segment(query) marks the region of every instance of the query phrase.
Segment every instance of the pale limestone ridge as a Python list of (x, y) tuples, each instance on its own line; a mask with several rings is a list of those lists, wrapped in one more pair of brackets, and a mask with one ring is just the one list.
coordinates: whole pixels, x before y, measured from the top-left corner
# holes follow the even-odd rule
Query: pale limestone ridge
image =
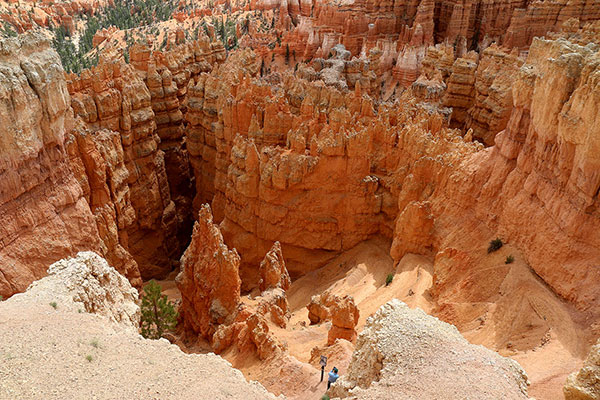
[(518, 363), (483, 347), (470, 344), (458, 331), (455, 326), (443, 322), (419, 309), (411, 309), (400, 300), (394, 299), (384, 305), (368, 319), (365, 328), (359, 336), (347, 374), (339, 379), (330, 392), (331, 397), (358, 399), (490, 399), (494, 398), (513, 399), (527, 399), (528, 376)]
[(16, 301), (26, 301), (33, 298), (40, 303), (45, 304), (52, 302), (60, 303), (62, 308), (66, 308), (71, 311), (83, 311), (99, 315), (137, 330), (140, 320), (139, 298), (137, 290), (131, 286), (128, 280), (120, 274), (101, 257), (92, 251), (78, 253), (76, 257), (59, 260), (48, 268), (48, 276), (32, 283), (25, 294), (18, 294), (14, 296)]
[(581, 369), (573, 373), (569, 376), (563, 389), (564, 395), (566, 400), (596, 400), (600, 399), (600, 340), (591, 349)]

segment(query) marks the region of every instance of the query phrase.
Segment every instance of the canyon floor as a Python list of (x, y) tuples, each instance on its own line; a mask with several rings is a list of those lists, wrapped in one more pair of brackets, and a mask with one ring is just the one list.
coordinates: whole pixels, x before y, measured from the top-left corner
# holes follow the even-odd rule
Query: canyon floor
[[(294, 392), (293, 384), (310, 390), (292, 398), (303, 399), (315, 399), (326, 391), (326, 381), (320, 382), (319, 356), (324, 353), (328, 358), (328, 367), (337, 366), (341, 375), (345, 373), (352, 355), (353, 347), (351, 343), (341, 340), (331, 347), (327, 347), (327, 333), (331, 325), (330, 321), (310, 326), (307, 305), (312, 296), (328, 290), (339, 296), (348, 295), (353, 296), (360, 311), (360, 317), (357, 327), (358, 333), (362, 330), (368, 317), (382, 305), (395, 298), (400, 299), (412, 308), (419, 308), (431, 314), (436, 305), (429, 293), (433, 276), (433, 261), (428, 257), (412, 254), (406, 255), (395, 269), (389, 253), (390, 242), (383, 238), (375, 238), (362, 243), (337, 257), (326, 265), (292, 282), (287, 292), (291, 316), (285, 330), (270, 322), (269, 327), (278, 339), (286, 343), (290, 354), (302, 362), (311, 364), (314, 370), (309, 373), (315, 378), (309, 382), (288, 382), (282, 386), (275, 382), (265, 387), (275, 392)], [(525, 301), (534, 302), (538, 301), (558, 315), (571, 315), (570, 319), (554, 318), (552, 327), (540, 343), (538, 335), (527, 330), (513, 331), (512, 335), (520, 338), (519, 346), (524, 350), (506, 350), (506, 343), (495, 342), (494, 337), (481, 326), (460, 332), (472, 343), (484, 345), (493, 349), (501, 349), (499, 353), (517, 361), (526, 371), (530, 379), (529, 396), (539, 399), (563, 399), (563, 387), (568, 375), (581, 368), (590, 346), (581, 343), (583, 324), (579, 327), (573, 322), (578, 316), (567, 303), (554, 296), (548, 305), (548, 290), (541, 282)], [(221, 355), (242, 371), (248, 380), (271, 381), (270, 372), (265, 373), (264, 364), (257, 358), (240, 357), (233, 351)], [(518, 260), (512, 266), (519, 272), (505, 279), (519, 282), (540, 282), (522, 260)], [(516, 297), (511, 303), (502, 305), (512, 314), (502, 314), (502, 321), (512, 321), (518, 319), (523, 310), (519, 303), (524, 300)], [(170, 278), (159, 282), (170, 300), (177, 301), (182, 299), (172, 274)], [(185, 351), (192, 353), (202, 353), (211, 351), (208, 343), (196, 343), (189, 347), (180, 342)], [(243, 297), (243, 301), (250, 303), (257, 294), (257, 290)], [(386, 276), (391, 273), (395, 275), (392, 283), (386, 286)], [(493, 329), (511, 329), (494, 325)], [(503, 252), (512, 252), (508, 247)], [(571, 334), (578, 329), (578, 335)], [(505, 282), (509, 285), (515, 282)]]

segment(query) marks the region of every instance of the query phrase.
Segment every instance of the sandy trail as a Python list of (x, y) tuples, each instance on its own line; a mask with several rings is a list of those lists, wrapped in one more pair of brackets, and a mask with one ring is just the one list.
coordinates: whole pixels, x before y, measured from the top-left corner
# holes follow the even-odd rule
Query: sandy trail
[[(313, 399), (325, 392), (325, 383), (319, 383), (318, 354), (326, 354), (329, 358), (328, 369), (336, 365), (344, 375), (351, 357), (352, 346), (347, 343), (327, 348), (326, 343), (330, 322), (309, 326), (307, 305), (312, 297), (329, 289), (334, 295), (352, 295), (360, 311), (360, 317), (357, 329), (359, 333), (367, 320), (381, 305), (394, 298), (402, 300), (412, 308), (418, 307), (433, 315), (440, 311), (430, 294), (433, 283), (433, 259), (423, 256), (408, 254), (395, 266), (389, 254), (390, 241), (380, 238), (375, 238), (364, 242), (337, 257), (324, 266), (294, 281), (287, 292), (291, 315), (286, 330), (270, 324), (269, 328), (281, 342), (287, 345), (289, 354), (302, 363), (294, 367), (303, 370), (289, 373), (304, 377), (306, 382), (285, 382), (284, 377), (274, 378), (274, 368), (266, 368), (257, 358), (239, 357), (234, 351), (222, 355), (243, 372), (247, 379), (260, 381), (269, 389), (268, 380), (272, 382), (271, 389), (275, 392), (283, 391), (295, 399)], [(449, 303), (459, 311), (460, 320), (454, 322), (470, 342), (486, 346), (518, 361), (528, 373), (531, 382), (530, 395), (539, 399), (562, 399), (562, 387), (568, 374), (580, 368), (591, 340), (580, 315), (558, 297), (534, 275), (515, 249), (508, 246), (503, 251), (516, 254), (516, 261), (508, 267), (503, 264), (503, 255), (478, 259), (476, 270), (467, 272), (459, 277), (469, 285), (487, 274), (486, 281), (499, 282), (500, 293), (496, 294), (485, 293), (486, 285), (482, 289), (482, 301), (478, 303), (463, 297), (460, 291), (456, 292), (456, 303)], [(170, 299), (177, 299), (179, 295), (172, 275), (167, 280), (159, 282)], [(389, 273), (395, 274), (392, 283), (386, 287), (385, 280)], [(253, 302), (247, 295), (242, 301)], [(456, 287), (467, 285), (460, 282)]]

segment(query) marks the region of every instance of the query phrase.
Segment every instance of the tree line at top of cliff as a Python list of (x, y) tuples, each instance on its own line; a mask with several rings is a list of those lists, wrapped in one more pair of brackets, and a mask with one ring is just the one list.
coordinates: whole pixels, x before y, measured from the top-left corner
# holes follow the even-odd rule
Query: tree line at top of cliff
[(150, 25), (156, 22), (164, 21), (171, 18), (172, 13), (176, 8), (178, 3), (173, 0), (166, 1), (156, 0), (116, 0), (113, 4), (102, 9), (93, 16), (87, 14), (85, 22), (85, 27), (76, 45), (70, 32), (62, 25), (53, 28), (54, 36), (53, 45), (60, 57), (64, 68), (68, 72), (78, 73), (82, 70), (97, 64), (98, 55), (91, 56), (87, 54), (93, 49), (93, 38), (98, 30), (114, 26), (121, 30), (125, 30)]

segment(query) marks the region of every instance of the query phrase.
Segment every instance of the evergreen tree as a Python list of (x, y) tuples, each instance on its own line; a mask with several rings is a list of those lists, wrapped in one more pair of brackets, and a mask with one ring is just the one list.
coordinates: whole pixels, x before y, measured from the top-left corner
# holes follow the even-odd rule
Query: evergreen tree
[(289, 44), (286, 44), (285, 59), (286, 66), (288, 64), (289, 64), (290, 59), (290, 55)]
[(177, 323), (177, 313), (172, 302), (168, 301), (166, 295), (161, 295), (161, 287), (153, 279), (144, 288), (144, 294), (142, 298), (141, 313), (141, 333), (145, 338), (158, 339), (166, 332), (174, 329)]
[(3, 25), (3, 29), (0, 33), (3, 35), (1, 36), (10, 37), (15, 37), (18, 35), (16, 31), (14, 30), (12, 25), (10, 23), (6, 22), (5, 21)]
[(220, 22), (219, 29), (219, 34), (224, 45), (227, 46), (227, 36), (225, 28), (225, 23), (222, 19)]

